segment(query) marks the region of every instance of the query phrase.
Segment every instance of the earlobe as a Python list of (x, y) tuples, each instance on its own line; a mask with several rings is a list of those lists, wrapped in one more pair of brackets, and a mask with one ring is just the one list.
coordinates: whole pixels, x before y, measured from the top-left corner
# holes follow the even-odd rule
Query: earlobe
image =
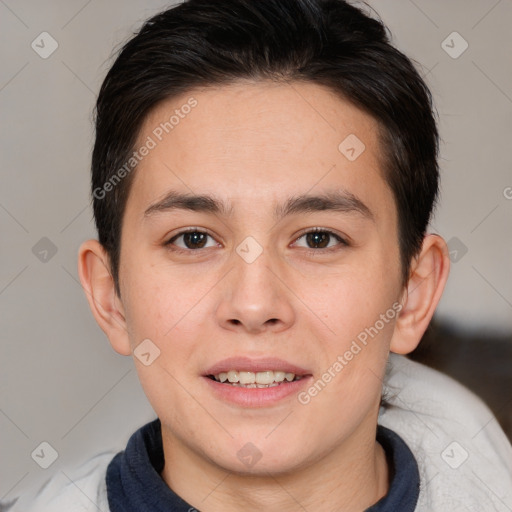
[(130, 355), (131, 351), (123, 307), (121, 301), (116, 293), (113, 279), (111, 274), (108, 255), (100, 243), (96, 240), (88, 240), (80, 246), (78, 257), (78, 274), (92, 312), (98, 324), (107, 336), (114, 350), (123, 355)]
[(403, 307), (398, 318), (390, 347), (390, 351), (401, 354), (406, 354), (411, 352), (416, 348), (428, 326), (443, 292), (449, 274), (450, 262), (448, 248), (443, 238), (435, 234), (430, 234), (425, 236), (420, 254), (412, 261), (410, 277), (406, 290), (404, 290)]

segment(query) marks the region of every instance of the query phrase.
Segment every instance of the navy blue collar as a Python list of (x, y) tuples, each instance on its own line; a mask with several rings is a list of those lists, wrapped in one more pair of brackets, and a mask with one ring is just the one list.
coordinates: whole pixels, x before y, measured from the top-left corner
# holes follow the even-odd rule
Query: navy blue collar
[(418, 500), (420, 487), (420, 480), (418, 466), (415, 457), (407, 445), (397, 433), (381, 425), (377, 426), (377, 440), (381, 445), (386, 453), (388, 465), (390, 472), (390, 486), (387, 494), (376, 503), (364, 512), (412, 512), (416, 509), (416, 505)]
[[(194, 508), (169, 488), (160, 475), (164, 467), (164, 460), (160, 420), (156, 419), (136, 431), (129, 440), (126, 449), (115, 456), (107, 468), (106, 479), (109, 508), (111, 512), (139, 512), (143, 511), (160, 512), (188, 512)], [(380, 425), (377, 429), (377, 440), (385, 450), (391, 473), (389, 493), (365, 512), (414, 512), (419, 494), (419, 475), (417, 463), (411, 451), (402, 439), (391, 430)]]

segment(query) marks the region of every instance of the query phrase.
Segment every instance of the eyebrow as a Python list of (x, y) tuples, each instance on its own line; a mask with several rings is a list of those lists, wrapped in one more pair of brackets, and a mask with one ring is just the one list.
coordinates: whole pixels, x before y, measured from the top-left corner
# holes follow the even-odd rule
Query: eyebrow
[[(274, 206), (274, 219), (278, 220), (294, 214), (324, 211), (334, 211), (344, 213), (356, 213), (369, 220), (375, 221), (374, 215), (368, 206), (350, 192), (341, 190), (334, 192), (328, 192), (317, 195), (311, 195), (303, 194), (289, 198), (284, 203)], [(170, 191), (162, 199), (148, 207), (144, 213), (144, 217), (150, 217), (159, 212), (167, 212), (175, 210), (185, 210), (215, 214), (227, 217), (231, 215), (234, 206), (207, 194), (200, 195)]]

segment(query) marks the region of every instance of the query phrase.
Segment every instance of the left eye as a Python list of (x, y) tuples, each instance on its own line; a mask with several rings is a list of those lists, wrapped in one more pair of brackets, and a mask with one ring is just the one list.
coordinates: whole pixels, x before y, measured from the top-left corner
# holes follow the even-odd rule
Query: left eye
[[(307, 249), (329, 249), (333, 247), (328, 244), (335, 241), (342, 245), (348, 245), (346, 241), (338, 235), (328, 230), (316, 229), (305, 233), (296, 239), (295, 244), (299, 240), (304, 239), (308, 245)], [(334, 243), (334, 248), (336, 245)]]

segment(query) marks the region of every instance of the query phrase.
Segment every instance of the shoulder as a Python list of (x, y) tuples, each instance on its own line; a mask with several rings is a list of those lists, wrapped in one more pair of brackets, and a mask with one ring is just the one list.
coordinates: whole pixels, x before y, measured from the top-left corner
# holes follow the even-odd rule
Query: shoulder
[(113, 451), (100, 453), (74, 469), (70, 471), (62, 470), (57, 473), (40, 488), (18, 499), (12, 508), (6, 509), (10, 512), (82, 512), (96, 511), (108, 512), (109, 508), (107, 498), (105, 478), (107, 467), (117, 452)]
[(484, 503), (489, 511), (509, 510), (512, 505), (512, 447), (489, 408), (473, 393), (450, 377), (400, 355), (390, 354), (389, 369), (383, 388), (388, 405), (380, 410), (378, 423), (393, 430), (402, 437), (416, 457), (420, 471), (421, 485), (419, 510), (445, 510), (449, 504), (453, 510), (481, 510)]

